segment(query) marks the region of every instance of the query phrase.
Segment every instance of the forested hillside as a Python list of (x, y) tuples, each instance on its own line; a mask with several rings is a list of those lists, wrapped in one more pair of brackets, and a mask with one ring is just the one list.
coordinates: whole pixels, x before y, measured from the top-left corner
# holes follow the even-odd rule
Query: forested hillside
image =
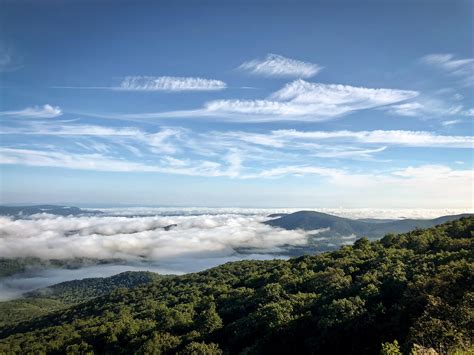
[(374, 238), (379, 238), (388, 233), (406, 233), (418, 228), (429, 228), (447, 222), (459, 219), (465, 217), (472, 217), (472, 214), (448, 215), (432, 219), (411, 219), (389, 220), (367, 219), (363, 220), (351, 219), (314, 211), (300, 211), (280, 216), (264, 223), (272, 226), (292, 230), (298, 229), (309, 230), (329, 229), (326, 233), (319, 233), (318, 236), (325, 235), (332, 237), (340, 235), (351, 235), (364, 236)]
[(352, 246), (345, 246), (337, 251), (287, 260), (234, 262), (199, 273), (181, 276), (160, 278), (138, 287), (117, 289), (108, 294), (32, 320), (3, 328), (0, 332), (0, 353), (72, 353), (213, 354), (301, 353), (316, 354), (396, 354), (398, 349), (407, 354), (415, 347), (433, 348), (440, 353), (472, 353), (473, 328), (474, 276), (473, 248), (474, 218), (468, 217), (428, 229), (397, 235), (388, 235), (376, 242), (360, 239)]
[(18, 322), (44, 315), (51, 311), (63, 309), (75, 304), (83, 302), (96, 297), (108, 294), (118, 288), (129, 288), (148, 283), (159, 278), (167, 277), (151, 272), (125, 272), (106, 278), (89, 278), (78, 280), (63, 282), (49, 287), (43, 288), (24, 294), (24, 298), (16, 299), (9, 301), (0, 302), (0, 328), (6, 328)]

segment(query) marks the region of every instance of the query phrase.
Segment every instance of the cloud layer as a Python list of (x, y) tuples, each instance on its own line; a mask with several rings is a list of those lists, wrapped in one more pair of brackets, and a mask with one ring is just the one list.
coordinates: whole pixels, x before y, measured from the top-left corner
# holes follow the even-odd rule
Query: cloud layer
[[(316, 236), (320, 232), (284, 231), (260, 223), (271, 213), (293, 212), (299, 209), (185, 208), (168, 208), (137, 207), (103, 209), (105, 216), (73, 217), (60, 217), (44, 214), (35, 215), (27, 219), (14, 220), (0, 216), (0, 257), (38, 257), (44, 260), (82, 258), (102, 259), (119, 258), (123, 261), (107, 264), (81, 267), (77, 269), (38, 268), (30, 269), (23, 273), (0, 279), (0, 300), (15, 298), (28, 291), (70, 280), (94, 277), (105, 277), (126, 271), (152, 271), (164, 274), (179, 274), (199, 271), (231, 261), (250, 259), (267, 259), (285, 257), (287, 246), (305, 246), (311, 233), (314, 242), (331, 248), (354, 242), (355, 236), (346, 236), (336, 240)], [(466, 212), (463, 210), (403, 209), (390, 210), (362, 209), (326, 209), (319, 211), (351, 218), (433, 218), (438, 216)], [(167, 231), (162, 228), (175, 222), (177, 226)]]
[[(124, 172), (150, 172), (196, 176), (243, 178), (272, 178), (290, 175), (317, 175), (329, 179), (339, 176), (350, 177), (351, 173), (338, 163), (337, 168), (330, 164), (333, 160), (346, 160), (387, 161), (387, 154), (394, 148), (420, 148), (473, 149), (474, 138), (470, 136), (443, 135), (425, 131), (384, 130), (364, 131), (351, 131), (347, 130), (325, 131), (274, 130), (267, 133), (240, 131), (222, 131), (196, 132), (180, 127), (163, 127), (156, 131), (149, 132), (133, 127), (109, 127), (66, 123), (27, 122), (21, 127), (3, 127), (2, 134), (38, 137), (48, 137), (49, 144), (40, 149), (38, 145), (23, 148), (7, 147), (0, 148), (0, 163), (88, 170)], [(52, 143), (57, 139), (68, 139), (69, 146), (57, 147)], [(381, 174), (379, 170), (376, 174), (390, 176), (391, 172)]]
[(429, 147), (460, 148), (473, 149), (474, 145), (474, 137), (470, 136), (458, 136), (440, 135), (432, 132), (422, 131), (386, 130), (360, 131), (308, 131), (286, 130), (276, 130), (269, 136), (281, 142), (290, 140), (293, 141), (301, 140), (322, 142), (330, 140), (343, 140), (356, 143), (369, 144), (380, 144), (397, 146), (416, 147)]
[(474, 84), (474, 58), (456, 58), (454, 54), (446, 53), (438, 54), (430, 54), (423, 57), (421, 59), (422, 62), (440, 70), (449, 75), (459, 80), (466, 85), (470, 85)]
[[(189, 211), (192, 215), (172, 216), (159, 216), (163, 211), (147, 209), (153, 215), (140, 217), (131, 217), (144, 212), (143, 208), (133, 209), (114, 209), (104, 210), (108, 214), (114, 213), (122, 216), (61, 217), (44, 214), (35, 215), (28, 219), (15, 220), (5, 217), (0, 217), (0, 257), (10, 258), (21, 257), (36, 257), (46, 261), (53, 259), (67, 260), (77, 258), (100, 260), (121, 259), (104, 265), (87, 266), (90, 262), (77, 269), (38, 268), (30, 269), (23, 273), (0, 279), (0, 300), (15, 298), (26, 292), (60, 282), (88, 277), (105, 277), (126, 271), (152, 271), (164, 274), (179, 274), (199, 271), (230, 261), (249, 259), (266, 259), (284, 257), (286, 245), (301, 246), (306, 245), (308, 233), (301, 231), (285, 231), (259, 223), (265, 219), (264, 214), (249, 210), (242, 216), (237, 209), (225, 214), (218, 210), (202, 210), (213, 213), (196, 215), (197, 210)], [(178, 224), (167, 232), (162, 228), (171, 224)]]
[(53, 106), (48, 104), (44, 104), (46, 105), (40, 106), (28, 107), (22, 110), (12, 111), (6, 111), (0, 112), (0, 116), (11, 116), (29, 118), (52, 118), (57, 117), (62, 115), (62, 110), (57, 106)]
[(192, 110), (122, 115), (121, 118), (141, 118), (148, 119), (153, 118), (194, 117), (212, 117), (223, 119), (235, 120), (241, 122), (265, 122), (290, 120), (315, 122), (332, 119), (359, 110), (376, 108), (394, 104), (416, 97), (418, 92), (410, 90), (356, 87), (348, 85), (313, 83), (298, 79), (286, 85), (266, 98), (249, 100), (237, 99), (214, 100), (206, 102), (203, 108)]
[(255, 59), (245, 62), (238, 67), (241, 70), (247, 71), (253, 74), (271, 77), (285, 77), (308, 78), (317, 74), (323, 67), (319, 66), (318, 64), (306, 62), (294, 59), (287, 58), (283, 56), (275, 54), (269, 54), (263, 59)]
[[(14, 220), (4, 217), (0, 217), (0, 257), (23, 257), (28, 256), (51, 259), (89, 258), (98, 259), (117, 258), (137, 261), (142, 260), (163, 262), (183, 258), (207, 258), (232, 256), (244, 248), (252, 253), (283, 253), (283, 245), (305, 245), (307, 241), (307, 233), (302, 231), (289, 231), (277, 229), (260, 223), (264, 218), (260, 216), (222, 215), (181, 216), (125, 217), (57, 217), (45, 215), (28, 220)], [(167, 232), (162, 228), (172, 224), (178, 225)]]
[(148, 76), (127, 76), (121, 83), (118, 89), (128, 91), (165, 91), (169, 92), (192, 91), (216, 91), (225, 89), (227, 86), (225, 82), (219, 80), (199, 78), (200, 77), (184, 77), (162, 76), (158, 77)]

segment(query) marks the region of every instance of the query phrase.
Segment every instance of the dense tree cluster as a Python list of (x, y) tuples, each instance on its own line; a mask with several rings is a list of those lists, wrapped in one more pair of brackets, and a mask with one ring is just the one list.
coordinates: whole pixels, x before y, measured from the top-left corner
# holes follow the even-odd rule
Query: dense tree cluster
[(388, 235), (379, 241), (371, 242), (364, 238), (333, 252), (284, 260), (262, 261), (244, 261), (226, 264), (200, 273), (154, 279), (143, 285), (131, 288), (118, 288), (107, 294), (40, 317), (5, 327), (0, 330), (0, 353), (49, 353), (90, 354), (94, 353), (189, 354), (254, 354), (258, 353), (359, 354), (407, 354), (414, 349), (432, 348), (441, 353), (473, 353), (474, 274), (473, 249), (474, 217), (446, 223), (437, 227), (396, 235)]

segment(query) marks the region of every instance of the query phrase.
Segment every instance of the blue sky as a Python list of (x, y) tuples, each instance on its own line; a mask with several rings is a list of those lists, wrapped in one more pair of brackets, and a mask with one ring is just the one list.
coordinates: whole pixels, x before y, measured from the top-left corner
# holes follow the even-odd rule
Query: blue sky
[(473, 6), (471, 1), (297, 1), (159, 1), (64, 1), (2, 1), (0, 51), (1, 203), (49, 203), (291, 207), (295, 206), (328, 207), (473, 208), (473, 139), (474, 99)]

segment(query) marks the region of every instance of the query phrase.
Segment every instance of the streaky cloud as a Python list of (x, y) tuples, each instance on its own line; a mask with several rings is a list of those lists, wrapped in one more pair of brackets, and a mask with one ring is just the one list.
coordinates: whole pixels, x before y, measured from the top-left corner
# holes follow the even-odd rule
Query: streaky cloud
[(455, 54), (447, 53), (436, 53), (427, 55), (421, 58), (421, 62), (428, 65), (438, 69), (451, 76), (459, 80), (463, 84), (469, 86), (474, 84), (474, 58), (456, 58)]
[(464, 148), (473, 149), (474, 145), (474, 136), (457, 136), (441, 135), (436, 133), (425, 131), (389, 130), (357, 131), (350, 131), (346, 130), (340, 131), (308, 131), (286, 130), (276, 130), (271, 132), (273, 137), (283, 139), (307, 139), (321, 141), (335, 139), (342, 139), (367, 144), (384, 144), (397, 146), (418, 147)]
[(0, 116), (8, 116), (28, 118), (53, 118), (61, 116), (62, 112), (59, 106), (53, 106), (49, 104), (46, 104), (42, 106), (38, 106), (28, 107), (22, 110), (4, 111), (0, 112)]
[(205, 103), (203, 107), (191, 110), (184, 110), (150, 113), (119, 114), (118, 117), (132, 119), (175, 118), (194, 118), (207, 117), (219, 120), (226, 120), (244, 122), (302, 121), (315, 122), (328, 120), (343, 116), (355, 111), (382, 107), (414, 98), (418, 95), (418, 91), (396, 89), (356, 87), (348, 85), (313, 83), (299, 79), (287, 84), (281, 89), (275, 92), (266, 98), (249, 100), (241, 99), (226, 99), (209, 101)]
[(200, 77), (185, 77), (163, 76), (158, 77), (150, 76), (128, 76), (121, 82), (120, 86), (114, 89), (126, 91), (161, 91), (170, 92), (193, 91), (215, 91), (227, 89), (226, 83), (220, 80), (199, 78)]
[(285, 77), (308, 78), (314, 76), (324, 68), (318, 64), (301, 61), (294, 59), (287, 58), (283, 56), (275, 54), (269, 54), (263, 59), (255, 59), (242, 63), (239, 67), (239, 69), (257, 75), (272, 77)]

